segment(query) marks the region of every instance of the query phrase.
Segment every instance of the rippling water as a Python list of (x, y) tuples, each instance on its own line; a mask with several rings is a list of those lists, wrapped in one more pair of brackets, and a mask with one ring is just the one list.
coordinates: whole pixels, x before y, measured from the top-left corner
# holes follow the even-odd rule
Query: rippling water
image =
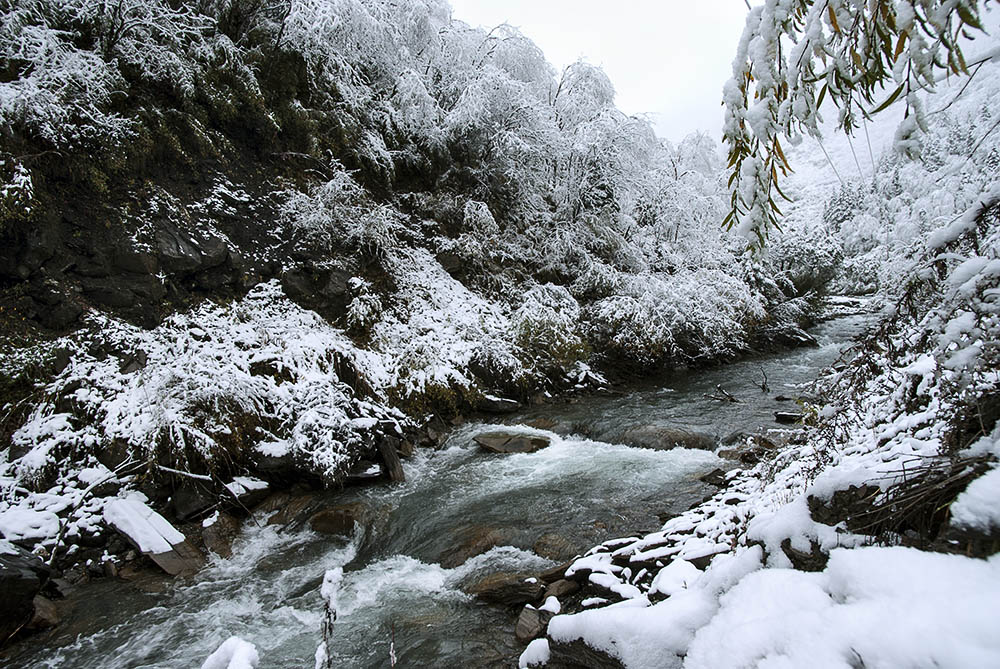
[[(837, 357), (842, 345), (864, 327), (866, 317), (844, 317), (814, 330), (821, 346), (748, 360), (723, 367), (648, 381), (619, 396), (586, 398), (574, 404), (537, 406), (504, 421), (509, 424), (549, 420), (552, 445), (534, 454), (494, 455), (480, 451), (471, 440), (476, 433), (497, 426), (471, 423), (454, 431), (442, 450), (421, 452), (406, 463), (406, 484), (350, 490), (332, 497), (332, 503), (362, 502), (368, 508), (371, 524), (350, 541), (299, 530), (247, 525), (229, 560), (215, 558), (194, 578), (178, 582), (152, 577), (138, 584), (112, 581), (92, 583), (76, 601), (74, 615), (50, 634), (25, 640), (4, 666), (93, 668), (196, 667), (224, 640), (234, 634), (256, 645), (264, 667), (311, 667), (320, 636), (322, 605), (318, 591), (325, 570), (344, 565), (345, 574), (331, 648), (337, 667), (388, 667), (389, 643), (394, 639), (400, 667), (512, 666), (521, 649), (511, 634), (516, 613), (481, 604), (462, 592), (461, 586), (492, 572), (543, 569), (554, 563), (531, 552), (540, 537), (551, 534), (582, 550), (607, 538), (659, 527), (661, 517), (681, 512), (710, 491), (697, 477), (725, 463), (711, 452), (683, 449), (652, 451), (597, 441), (632, 427), (649, 425), (682, 427), (716, 435), (774, 425), (772, 411), (795, 409), (794, 403), (775, 401), (775, 394), (794, 395)], [(454, 548), (469, 537), (488, 532), (502, 544), (453, 568), (443, 567)], [(709, 399), (718, 384), (742, 400), (738, 405)], [(772, 391), (765, 395), (756, 384), (766, 374)]]

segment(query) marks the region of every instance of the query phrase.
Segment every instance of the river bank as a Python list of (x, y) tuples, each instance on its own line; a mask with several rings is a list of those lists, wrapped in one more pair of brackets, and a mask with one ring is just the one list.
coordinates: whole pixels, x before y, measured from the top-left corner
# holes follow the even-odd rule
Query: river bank
[[(678, 376), (647, 382), (631, 393), (576, 398), (571, 402), (533, 407), (490, 423), (470, 423), (453, 430), (439, 450), (420, 449), (406, 464), (407, 482), (389, 487), (354, 488), (315, 499), (286, 525), (245, 525), (229, 559), (211, 557), (208, 566), (192, 579), (156, 593), (141, 590), (166, 588), (162, 579), (150, 576), (84, 588), (85, 610), (73, 616), (87, 618), (96, 610), (102, 613), (88, 633), (73, 624), (29, 641), (16, 657), (58, 666), (59, 658), (74, 657), (79, 666), (109, 666), (110, 658), (130, 657), (131, 666), (182, 666), (196, 664), (232, 633), (253, 641), (270, 664), (301, 666), (315, 649), (322, 607), (317, 590), (323, 571), (341, 563), (347, 572), (337, 627), (340, 644), (330, 647), (343, 666), (382, 666), (395, 628), (397, 654), (413, 666), (433, 662), (483, 662), (482, 666), (510, 666), (522, 649), (512, 634), (518, 610), (480, 604), (465, 591), (492, 574), (547, 570), (605, 540), (643, 528), (653, 529), (714, 491), (698, 478), (720, 467), (733, 467), (710, 451), (684, 449), (661, 451), (628, 447), (581, 435), (583, 427), (608, 437), (616, 431), (664, 426), (707, 434), (717, 413), (725, 416), (710, 433), (727, 435), (737, 423), (748, 432), (773, 421), (773, 411), (788, 404), (773, 397), (813, 378), (818, 370), (834, 361), (842, 344), (862, 327), (866, 317), (849, 317), (818, 326), (819, 347), (767, 355), (698, 373), (697, 383)], [(481, 452), (471, 438), (497, 428), (534, 431), (550, 440), (550, 447), (531, 454), (493, 455)], [(348, 539), (309, 530), (308, 519), (324, 507), (340, 507), (362, 504), (361, 530)], [(744, 401), (737, 405), (704, 396), (721, 384)], [(763, 368), (775, 387), (765, 394), (757, 385)], [(135, 639), (121, 648), (120, 633), (128, 628)]]

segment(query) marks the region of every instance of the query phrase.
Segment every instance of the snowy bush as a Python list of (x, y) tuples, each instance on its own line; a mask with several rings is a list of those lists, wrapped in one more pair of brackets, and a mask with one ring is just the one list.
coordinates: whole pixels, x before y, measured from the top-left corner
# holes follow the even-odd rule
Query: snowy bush
[(580, 306), (566, 288), (550, 284), (534, 286), (524, 294), (521, 305), (511, 318), (515, 333), (515, 341), (525, 350), (541, 358), (544, 363), (556, 363), (564, 368), (585, 356), (586, 347), (578, 333), (580, 313)]
[(736, 352), (742, 344), (749, 324), (764, 317), (763, 303), (743, 282), (721, 271), (702, 269), (669, 275), (649, 275), (631, 280), (624, 288), (621, 294), (602, 299), (589, 308), (586, 315), (589, 337), (598, 349), (642, 365), (651, 365), (668, 361), (682, 362), (703, 357), (722, 357)]

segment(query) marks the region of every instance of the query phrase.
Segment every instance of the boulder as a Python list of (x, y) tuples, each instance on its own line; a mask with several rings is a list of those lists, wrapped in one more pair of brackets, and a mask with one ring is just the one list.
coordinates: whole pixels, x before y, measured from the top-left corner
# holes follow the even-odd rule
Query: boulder
[(405, 482), (405, 475), (398, 452), (398, 446), (400, 442), (398, 438), (386, 436), (380, 440), (378, 446), (378, 450), (385, 468), (385, 470), (391, 482)]
[(532, 548), (533, 552), (542, 557), (553, 560), (566, 560), (575, 557), (579, 552), (574, 544), (564, 537), (554, 533), (546, 533), (539, 538), (534, 544)]
[(515, 628), (515, 638), (520, 642), (526, 644), (535, 639), (544, 635), (546, 629), (549, 621), (553, 616), (551, 612), (539, 610), (527, 604), (519, 615)]
[(506, 414), (515, 412), (521, 408), (520, 403), (515, 400), (485, 394), (481, 396), (476, 405), (478, 410), (490, 413), (502, 414)]
[(379, 464), (372, 461), (362, 459), (354, 464), (345, 479), (345, 485), (362, 485), (369, 484), (382, 478), (383, 474), (383, 468)]
[(33, 600), (33, 607), (34, 609), (32, 617), (26, 628), (35, 631), (49, 629), (56, 626), (62, 621), (55, 603), (40, 595), (36, 595)]
[(353, 535), (356, 523), (363, 523), (367, 514), (367, 509), (363, 503), (353, 503), (334, 507), (322, 510), (311, 516), (307, 522), (313, 531), (323, 534), (346, 536)]
[(270, 494), (270, 485), (265, 481), (247, 476), (236, 476), (232, 481), (224, 484), (223, 497), (226, 502), (235, 502), (241, 509), (248, 509), (264, 501)]
[(170, 225), (163, 225), (155, 234), (157, 257), (160, 266), (167, 274), (188, 274), (212, 268), (222, 264), (229, 256), (229, 249), (225, 240), (220, 237), (206, 237), (197, 238)]
[(580, 584), (575, 581), (566, 579), (561, 579), (550, 584), (547, 588), (544, 594), (545, 599), (551, 596), (555, 597), (560, 600), (565, 597), (574, 594), (580, 590)]
[(495, 453), (532, 453), (550, 445), (550, 439), (544, 436), (536, 436), (519, 433), (512, 433), (500, 431), (480, 433), (472, 439), (485, 450)]
[(486, 602), (507, 606), (514, 606), (536, 602), (540, 600), (545, 590), (545, 585), (538, 579), (523, 573), (497, 573), (486, 577), (466, 588), (466, 592)]
[(236, 518), (229, 514), (220, 512), (213, 522), (208, 525), (203, 525), (202, 536), (206, 549), (224, 558), (229, 558), (232, 554), (232, 545), (239, 533), (241, 523)]
[(555, 566), (538, 574), (538, 579), (547, 584), (554, 583), (565, 578), (566, 572), (574, 562), (571, 560)]
[(546, 666), (550, 669), (574, 668), (595, 669), (624, 669), (622, 662), (603, 651), (593, 648), (580, 638), (571, 642), (557, 642), (550, 640), (549, 646), (550, 652), (550, 659)]
[(613, 440), (630, 446), (658, 450), (669, 450), (675, 448), (684, 448), (706, 450), (714, 450), (717, 444), (716, 436), (676, 427), (650, 425), (632, 428), (621, 434), (618, 438)]
[(700, 477), (699, 476), (699, 481), (711, 485), (722, 488), (727, 486), (726, 472), (722, 469), (718, 468)]
[(23, 627), (31, 621), (34, 611), (34, 601), (39, 592), (52, 575), (51, 569), (39, 558), (26, 550), (4, 540), (0, 540), (0, 645), (4, 644)]
[(207, 511), (218, 502), (217, 496), (211, 488), (211, 482), (202, 483), (193, 479), (183, 478), (181, 483), (170, 496), (169, 507), (176, 519), (182, 522)]
[(315, 509), (315, 496), (306, 494), (295, 496), (282, 492), (273, 494), (263, 501), (254, 511), (259, 511), (270, 515), (266, 521), (266, 525), (287, 525), (302, 517), (311, 509)]
[(777, 411), (773, 413), (775, 421), (781, 424), (794, 424), (801, 423), (804, 418), (804, 414), (800, 412), (791, 412)]
[(468, 559), (484, 553), (497, 546), (507, 544), (507, 537), (499, 529), (482, 526), (475, 526), (463, 530), (459, 535), (456, 545), (442, 553), (439, 560), (442, 567), (451, 569), (464, 564)]

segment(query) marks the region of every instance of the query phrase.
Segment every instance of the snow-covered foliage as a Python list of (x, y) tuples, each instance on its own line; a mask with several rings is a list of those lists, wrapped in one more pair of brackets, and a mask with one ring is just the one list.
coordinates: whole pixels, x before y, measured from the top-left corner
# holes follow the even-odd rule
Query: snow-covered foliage
[[(658, 533), (606, 542), (575, 562), (567, 573), (581, 572), (621, 603), (554, 618), (549, 627), (549, 641), (563, 643), (579, 639), (635, 667), (686, 666), (750, 665), (780, 658), (795, 664), (818, 655), (833, 666), (856, 664), (933, 664), (955, 667), (996, 662), (1000, 647), (980, 623), (981, 611), (1000, 586), (996, 557), (987, 562), (959, 555), (932, 555), (913, 547), (859, 548), (872, 543), (900, 544), (962, 553), (964, 544), (953, 538), (970, 529), (990, 535), (996, 528), (998, 440), (995, 405), (1000, 389), (1000, 301), (1000, 193), (991, 188), (965, 214), (929, 235), (901, 300), (856, 352), (853, 362), (821, 383), (827, 405), (814, 408), (818, 422), (799, 439), (751, 469), (730, 471), (726, 487), (704, 503), (666, 523)], [(818, 561), (823, 573), (807, 574), (786, 569)], [(873, 635), (873, 624), (891, 618), (889, 629)], [(715, 556), (702, 572), (689, 563)], [(927, 625), (947, 627), (926, 633)], [(951, 504), (951, 518), (940, 513)]]
[(979, 0), (876, 2), (865, 0), (769, 0), (750, 10), (733, 65), (733, 76), (724, 87), (726, 114), (723, 132), (730, 149), (732, 207), (727, 220), (754, 246), (761, 246), (780, 216), (778, 178), (792, 170), (781, 146), (781, 137), (795, 144), (803, 134), (820, 137), (821, 105), (827, 96), (839, 109), (838, 127), (851, 132), (859, 125), (858, 119), (891, 105), (896, 100), (905, 101), (906, 113), (896, 132), (896, 149), (909, 157), (919, 156), (918, 132), (929, 127), (920, 91), (933, 90), (939, 75), (969, 73), (960, 41), (969, 30), (982, 29)]

